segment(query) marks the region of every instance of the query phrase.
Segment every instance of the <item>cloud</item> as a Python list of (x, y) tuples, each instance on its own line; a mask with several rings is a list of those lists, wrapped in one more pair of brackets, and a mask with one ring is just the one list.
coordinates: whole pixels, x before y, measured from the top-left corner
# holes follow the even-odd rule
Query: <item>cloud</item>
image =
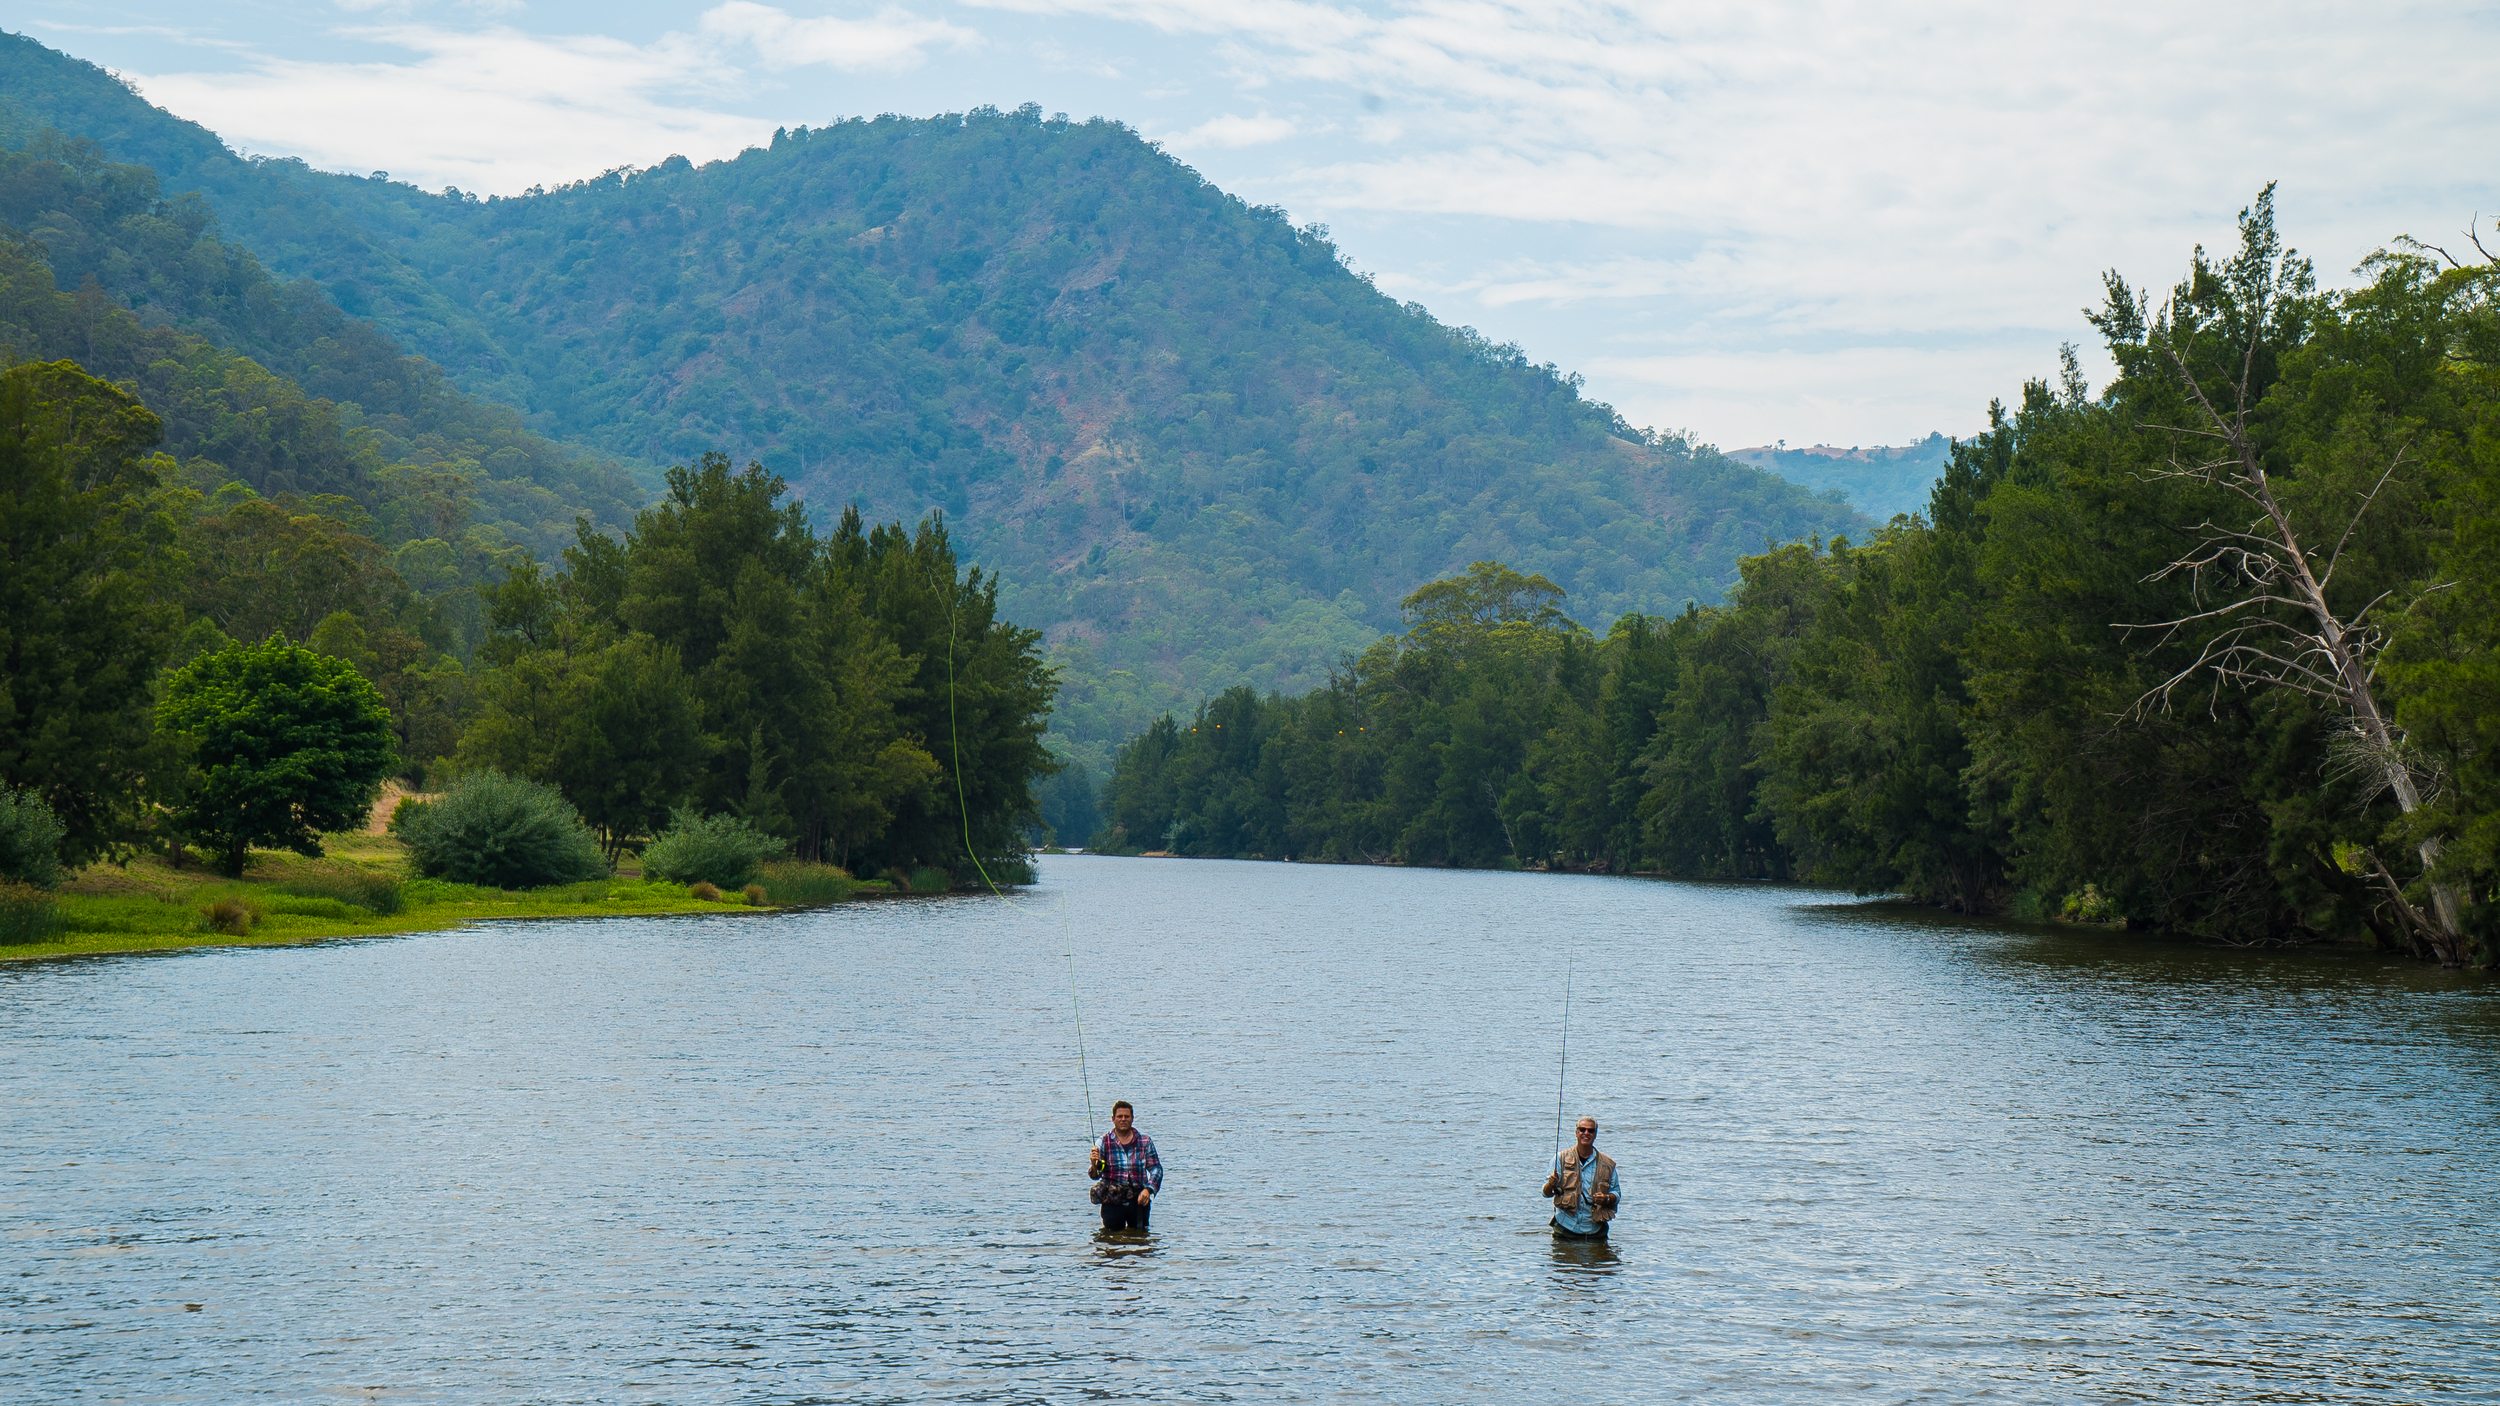
[(1166, 139), (1166, 144), (1180, 150), (1209, 147), (1238, 149), (1280, 141), (1298, 134), (1297, 126), (1289, 120), (1263, 114), (1253, 117), (1230, 115), (1219, 116)]
[[(974, 0), (1000, 10), (1096, 18), (1216, 39), (1239, 83), (1259, 82), (1281, 113), (1331, 94), (1395, 108), (1394, 127), (1353, 129), (1363, 139), (1266, 178), (1298, 210), (1343, 223), (1350, 213), (1594, 228), (1701, 249), (1658, 278), (1657, 293), (1775, 301), (1854, 329), (1940, 315), (1949, 326), (2072, 323), (2073, 291), (2038, 270), (2158, 259), (2165, 270), (2268, 179), (2283, 180), (2286, 217), (2334, 270), (2423, 217), (2462, 218), (2491, 187), (2479, 135), (2500, 124), (2500, 21), (2478, 0), (2406, 0), (2369, 12), (2308, 0), (2181, 7), (2168, 0), (2018, 7), (1935, 0), (1912, 9), (1803, 3), (1604, 3), (1600, 0), (1413, 0), (1372, 7), (1295, 0)], [(1591, 297), (1561, 285), (1500, 291), (1486, 285), (1488, 302)]]
[(819, 65), (848, 71), (907, 68), (923, 61), (929, 49), (977, 43), (973, 31), (888, 8), (870, 19), (799, 18), (750, 0), (732, 0), (704, 12), (692, 33), (670, 33), (641, 45), (603, 36), (542, 36), (499, 24), (467, 31), (416, 23), (349, 29), (350, 37), (403, 50), (414, 57), (398, 62), (317, 62), (256, 56), (238, 72), (128, 74), (153, 101), (201, 122), (244, 149), (294, 156), (330, 170), (387, 169), (418, 184), (504, 194), (678, 153), (701, 161), (768, 140), (774, 120), (709, 107), (703, 96), (743, 82), (747, 66), (779, 71)]
[(361, 30), (359, 35), (418, 55), (401, 63), (326, 63), (265, 59), (235, 73), (130, 75), (149, 99), (205, 124), (242, 148), (301, 157), (315, 166), (344, 170), (384, 168), (427, 187), (447, 184), (482, 193), (513, 193), (543, 181), (589, 175), (616, 165), (647, 163), (669, 153), (722, 154), (770, 137), (771, 124), (670, 99), (731, 72), (720, 59), (680, 37), (642, 47), (603, 37), (543, 38), (500, 27), (462, 33), (420, 25)]
[(1866, 441), (1880, 432), (1826, 419), (1846, 412), (1919, 434), (2047, 369), (2109, 266), (2162, 287), (2194, 244), (2229, 241), (2232, 212), (2278, 178), (2284, 227), (2332, 279), (2396, 233), (2440, 234), (2499, 202), (2482, 135), (2500, 125), (2500, 14), (2481, 0), (2399, 0), (2368, 10), (2316, 0), (2130, 0), (2011, 8), (1959, 0), (1879, 7), (1781, 0), (958, 0), (953, 11), (859, 8), (830, 19), (751, 0), (693, 0), (701, 16), (648, 43), (409, 24), (361, 32), (406, 51), (404, 62), (329, 65), (254, 59), (242, 73), (139, 75), (150, 96), (264, 151), (504, 193), (663, 155), (727, 156), (788, 119), (774, 74), (833, 70), (860, 110), (1041, 99), (1139, 123), (1236, 194), (1333, 224), (1340, 244), (1386, 287), (1587, 373), (1636, 419), (1702, 425), (1712, 436)]
[(980, 42), (978, 33), (943, 21), (919, 19), (890, 6), (868, 21), (828, 17), (796, 18), (782, 10), (745, 0), (732, 0), (702, 14), (698, 31), (707, 38), (750, 45), (764, 68), (779, 70), (818, 64), (849, 71), (910, 68), (925, 61), (927, 49), (935, 47), (963, 48)]
[(1866, 345), (1834, 349), (1596, 358), (1584, 367), (1591, 396), (1611, 402), (1634, 423), (1668, 426), (1703, 425), (1725, 448), (1772, 441), (1905, 444), (1934, 431), (1967, 436), (1982, 426), (1985, 400), (1973, 401), (1958, 388), (2003, 378), (2007, 365), (2032, 361), (2031, 375), (2054, 374), (2055, 346), (1991, 346), (1942, 349)]

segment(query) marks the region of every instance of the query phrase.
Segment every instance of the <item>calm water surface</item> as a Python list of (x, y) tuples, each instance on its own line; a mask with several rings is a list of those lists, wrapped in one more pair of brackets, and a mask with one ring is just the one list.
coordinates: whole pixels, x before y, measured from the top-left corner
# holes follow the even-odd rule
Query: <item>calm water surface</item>
[[(778, 916), (511, 925), (394, 939), (11, 965), (1, 972), (0, 1399), (36, 1400), (987, 1401), (2463, 1401), (2500, 1399), (2500, 988), (2366, 957), (2273, 957), (1944, 921), (1804, 891), (1523, 875), (1054, 857), (1017, 910), (983, 898), (880, 904)], [(1565, 958), (1574, 971), (1568, 1109), (1600, 1118), (1627, 1191), (1614, 1244), (1595, 1254), (1556, 1246), (1535, 1193), (1552, 1150)], [(1088, 1112), (1070, 1009), (1072, 952), (1096, 1116), (1131, 1098), (1169, 1170), (1148, 1240), (1103, 1240), (1083, 1195)]]

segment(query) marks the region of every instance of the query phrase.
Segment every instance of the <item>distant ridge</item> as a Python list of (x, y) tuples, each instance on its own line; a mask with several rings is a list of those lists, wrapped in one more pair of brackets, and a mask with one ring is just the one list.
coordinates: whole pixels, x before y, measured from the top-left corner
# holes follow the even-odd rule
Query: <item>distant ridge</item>
[(1906, 446), (1849, 446), (1817, 445), (1792, 448), (1783, 443), (1726, 451), (1732, 459), (1772, 472), (1789, 482), (1819, 492), (1839, 492), (1855, 507), (1881, 522), (1901, 513), (1924, 512), (1934, 483), (1948, 461), (1950, 440), (1939, 431)]
[(1578, 379), (1387, 297), (1345, 266), (1324, 232), (1227, 195), (1119, 123), (1047, 121), (1037, 108), (842, 122), (697, 168), (679, 157), (517, 199), (484, 200), (235, 155), (205, 129), (154, 108), (101, 70), (14, 36), (0, 44), (0, 137), (50, 123), (209, 196), (229, 233), (280, 275), (315, 278), (337, 303), (435, 361), (460, 388), (520, 408), (532, 429), (649, 464), (723, 448), (782, 472), (824, 513), (854, 499), (877, 518), (945, 510), (968, 557), (1005, 572), (1007, 613), (1044, 629), (1070, 674), (1061, 737), (1108, 743), (1163, 707), (1232, 682), (1298, 690), (1397, 619), (1397, 601), (1421, 583), (1485, 557), (1551, 576), (1587, 623), (1720, 597), (1743, 555), (1774, 541), (1864, 528), (1852, 507), (1685, 440), (1644, 433), (1580, 396)]

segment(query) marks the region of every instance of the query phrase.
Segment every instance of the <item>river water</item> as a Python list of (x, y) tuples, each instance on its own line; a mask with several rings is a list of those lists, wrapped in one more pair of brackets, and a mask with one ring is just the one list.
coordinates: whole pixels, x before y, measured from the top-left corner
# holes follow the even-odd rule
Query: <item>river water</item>
[[(2500, 985), (2375, 958), (2205, 952), (2169, 942), (1955, 922), (1808, 890), (1557, 876), (1060, 857), (1018, 904), (959, 897), (770, 916), (501, 925), (391, 939), (14, 964), (0, 970), (1, 1181), (0, 1397), (13, 1401), (1081, 1402), (1376, 1401), (2467, 1401), (2500, 1398)], [(1626, 1191), (1616, 1237), (1599, 1251), (1555, 1243), (1536, 1192), (1552, 1153), (1566, 967), (1573, 990), (1564, 1103), (1599, 1119)], [(1083, 1193), (1089, 1086), (1096, 1121), (1130, 1098), (1169, 1175), (1146, 1239), (1102, 1238)]]

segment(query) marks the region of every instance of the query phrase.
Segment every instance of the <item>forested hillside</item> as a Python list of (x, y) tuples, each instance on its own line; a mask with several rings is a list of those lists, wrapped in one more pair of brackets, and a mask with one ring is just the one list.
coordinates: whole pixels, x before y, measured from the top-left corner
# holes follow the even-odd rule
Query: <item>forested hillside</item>
[(159, 169), (172, 189), (201, 188), (234, 233), (283, 274), (308, 276), (471, 390), (523, 408), (533, 428), (655, 463), (722, 446), (785, 475), (823, 519), (854, 500), (881, 518), (944, 509), (965, 551), (1000, 570), (1003, 609), (1043, 628), (1072, 679), (1058, 723), (1062, 745), (1115, 737), (1189, 691), (1236, 681), (1300, 688), (1396, 618), (1395, 602), (1425, 579), (1494, 555), (1560, 580), (1591, 619), (1720, 597), (1744, 552), (1858, 523), (1853, 511), (1697, 446), (1636, 431), (1553, 369), (1389, 299), (1344, 266), (1323, 232), (1227, 196), (1117, 123), (1048, 120), (1037, 110), (837, 122), (698, 169), (678, 158), (514, 200), (430, 195), (398, 182), (233, 158), (208, 133), (155, 111), (97, 71), (15, 39), (0, 47), (14, 123), (47, 122)]
[(1691, 877), (1812, 878), (1974, 912), (2144, 926), (2254, 944), (2363, 936), (2451, 964), (2500, 960), (2500, 446), (2500, 263), (2460, 267), (2408, 245), (2373, 260), (2363, 288), (2329, 295), (2276, 237), (2269, 193), (2243, 216), (2241, 246), (2226, 259), (2195, 253), (2187, 276), (2158, 303), (2113, 276), (2097, 326), (2122, 374), (2096, 394), (2069, 362), (1955, 452), (1925, 511), (1857, 542), (1790, 545), (1752, 558), (1726, 606), (1618, 619), (1601, 637), (1571, 621), (1556, 583), (1486, 562), (1407, 598), (1407, 629), (1377, 642), (1326, 688), (1292, 698), (1234, 689), (1126, 744), (1105, 795), (1104, 845), (1198, 854), (1641, 870)]
[(209, 492), (232, 480), (259, 493), (344, 496), (382, 524), (386, 546), (421, 537), (460, 541), (473, 522), (492, 531), (476, 545), (490, 553), (506, 543), (549, 554), (570, 539), (574, 516), (620, 526), (649, 495), (610, 458), (564, 447), (526, 430), (515, 412), (471, 398), (446, 384), (439, 370), (332, 305), (313, 284), (277, 284), (250, 253), (221, 238), (216, 213), (195, 193), (169, 197), (152, 169), (108, 161), (98, 143), (42, 128), (20, 149), (0, 156), (0, 346), (19, 359), (75, 358), (96, 373), (133, 383), (166, 424), (166, 448), (179, 459), (215, 466), (218, 481), (196, 485)]

